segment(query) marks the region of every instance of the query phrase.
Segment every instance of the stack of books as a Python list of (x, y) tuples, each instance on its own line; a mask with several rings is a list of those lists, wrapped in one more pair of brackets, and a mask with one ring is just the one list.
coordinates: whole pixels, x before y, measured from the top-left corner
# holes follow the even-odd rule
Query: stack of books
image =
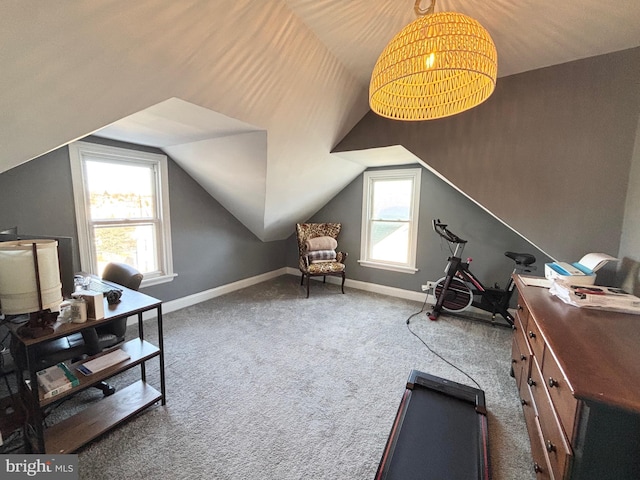
[(62, 393), (80, 384), (79, 380), (69, 369), (64, 363), (59, 363), (36, 373), (39, 386), (45, 399), (53, 397)]

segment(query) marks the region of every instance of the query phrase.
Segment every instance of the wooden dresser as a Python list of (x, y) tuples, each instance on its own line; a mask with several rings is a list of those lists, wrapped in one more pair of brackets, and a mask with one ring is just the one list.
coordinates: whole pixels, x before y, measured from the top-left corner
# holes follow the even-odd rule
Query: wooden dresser
[(520, 396), (531, 444), (534, 470), (538, 479), (640, 480), (640, 316), (592, 310), (570, 306), (549, 294), (547, 289), (525, 285), (520, 276), (515, 276), (519, 296), (512, 350), (512, 370)]

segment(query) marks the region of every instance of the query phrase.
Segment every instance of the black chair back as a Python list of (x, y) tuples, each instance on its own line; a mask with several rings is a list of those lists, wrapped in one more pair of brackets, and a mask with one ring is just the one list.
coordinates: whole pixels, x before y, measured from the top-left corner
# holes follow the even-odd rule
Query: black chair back
[(140, 286), (143, 276), (140, 272), (133, 267), (123, 263), (111, 262), (106, 266), (102, 275), (102, 279), (121, 285), (132, 290), (138, 290)]

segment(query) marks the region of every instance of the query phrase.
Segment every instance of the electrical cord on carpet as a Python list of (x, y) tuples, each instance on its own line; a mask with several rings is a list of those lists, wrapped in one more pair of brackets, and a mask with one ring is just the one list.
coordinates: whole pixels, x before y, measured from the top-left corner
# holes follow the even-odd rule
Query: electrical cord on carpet
[(408, 317), (406, 321), (407, 328), (411, 334), (415, 336), (431, 353), (440, 359), (444, 362), (460, 372), (468, 378), (481, 390), (483, 390), (476, 380), (463, 370), (448, 360), (438, 353), (433, 350), (423, 339), (410, 328), (410, 320), (414, 317), (424, 312), (428, 297), (426, 297), (422, 307), (420, 311), (413, 314)]

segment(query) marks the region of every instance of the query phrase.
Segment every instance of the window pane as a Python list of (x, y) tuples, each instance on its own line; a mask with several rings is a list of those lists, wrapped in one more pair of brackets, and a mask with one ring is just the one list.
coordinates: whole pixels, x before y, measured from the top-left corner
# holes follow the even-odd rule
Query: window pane
[(404, 168), (402, 169), (365, 171), (363, 175), (363, 195), (361, 249), (361, 258), (359, 262), (362, 266), (378, 268), (412, 274), (416, 272), (416, 254), (421, 176), (422, 168)]
[(98, 226), (94, 228), (98, 272), (102, 272), (108, 262), (122, 262), (134, 267), (144, 274), (157, 271), (158, 269), (155, 235), (155, 228), (153, 224), (148, 225), (104, 227)]
[(389, 262), (404, 263), (408, 263), (409, 247), (409, 226), (407, 223), (387, 222), (373, 221), (371, 227), (371, 259)]
[(154, 218), (156, 209), (155, 202), (153, 168), (143, 165), (127, 165), (119, 163), (95, 161), (86, 161), (85, 166), (89, 196), (89, 215), (92, 220), (135, 218)]
[(409, 179), (388, 180), (377, 180), (373, 182), (373, 191), (372, 218), (378, 220), (399, 220), (410, 221), (410, 207), (412, 199), (413, 189), (412, 190), (413, 181)]

